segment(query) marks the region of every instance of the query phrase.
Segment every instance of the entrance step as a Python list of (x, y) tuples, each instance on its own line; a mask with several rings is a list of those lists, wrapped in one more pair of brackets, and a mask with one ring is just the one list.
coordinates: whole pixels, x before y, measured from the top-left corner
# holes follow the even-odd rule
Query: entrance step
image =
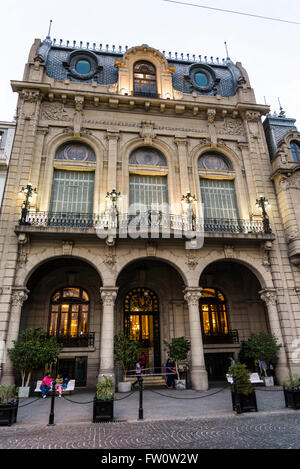
[[(162, 376), (144, 376), (143, 379), (143, 384), (145, 387), (148, 386), (165, 386), (166, 382), (165, 378)], [(134, 383), (135, 382), (137, 378), (135, 377), (127, 377), (127, 379), (126, 380), (132, 383)]]

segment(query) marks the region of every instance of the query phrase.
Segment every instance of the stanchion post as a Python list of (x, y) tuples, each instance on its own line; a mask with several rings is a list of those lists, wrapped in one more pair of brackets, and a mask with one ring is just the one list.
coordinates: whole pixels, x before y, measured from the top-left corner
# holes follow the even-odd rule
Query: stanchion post
[(51, 405), (49, 417), (49, 421), (48, 426), (52, 426), (55, 425), (54, 422), (54, 414), (55, 396), (55, 386), (56, 382), (54, 379), (52, 382), (51, 400)]
[(232, 376), (234, 384), (235, 400), (235, 409), (237, 414), (241, 414), (242, 413), (240, 400), (240, 396), (237, 389), (237, 385), (236, 376), (234, 375)]
[(142, 376), (138, 376), (139, 386), (139, 420), (143, 420), (143, 380)]

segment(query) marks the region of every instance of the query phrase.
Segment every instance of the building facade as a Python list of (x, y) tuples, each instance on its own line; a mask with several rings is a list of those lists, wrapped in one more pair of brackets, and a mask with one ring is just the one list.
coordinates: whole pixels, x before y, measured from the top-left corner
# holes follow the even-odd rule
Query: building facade
[(0, 206), (1, 208), (2, 201), (6, 180), (10, 159), (12, 149), (15, 130), (15, 122), (0, 122)]
[[(278, 380), (300, 370), (293, 348), (300, 335), (299, 211), (299, 134), (294, 126), (286, 127), (278, 139), (272, 117), (268, 116), (263, 127), (262, 118), (270, 109), (257, 103), (247, 73), (240, 63), (204, 57), (169, 55), (145, 45), (125, 49), (56, 42), (47, 37), (44, 41), (34, 40), (22, 81), (12, 81), (12, 89), (19, 94), (16, 132), (1, 219), (1, 274), (0, 323), (2, 343), (9, 348), (22, 329), (41, 327), (64, 342), (58, 365), (74, 376), (78, 384), (92, 386), (106, 373), (120, 379), (113, 355), (113, 336), (123, 330), (140, 343), (151, 367), (162, 367), (167, 359), (163, 340), (184, 336), (192, 342), (189, 360), (192, 388), (206, 391), (210, 380), (223, 378), (230, 356), (238, 356), (241, 344), (252, 332), (269, 331), (283, 344), (276, 370)], [(3, 384), (14, 382), (13, 368), (7, 356), (1, 370)], [(202, 217), (197, 213), (200, 202), (203, 209)], [(284, 118), (278, 118), (282, 131)]]

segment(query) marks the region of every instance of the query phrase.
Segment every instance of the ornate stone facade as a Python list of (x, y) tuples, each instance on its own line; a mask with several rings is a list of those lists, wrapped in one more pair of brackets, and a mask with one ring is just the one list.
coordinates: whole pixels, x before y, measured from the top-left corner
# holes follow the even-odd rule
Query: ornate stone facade
[[(221, 378), (211, 373), (211, 365), (222, 360), (225, 373), (228, 356), (238, 356), (241, 344), (251, 333), (263, 330), (275, 333), (283, 345), (278, 368), (278, 379), (299, 368), (289, 354), (290, 343), (300, 335), (299, 266), (291, 261), (297, 259), (299, 187), (297, 165), (286, 163), (270, 172), (270, 160), (261, 119), (269, 111), (268, 107), (256, 103), (246, 72), (240, 63), (204, 64), (201, 58), (185, 63), (177, 57), (168, 59), (164, 54), (146, 45), (131, 48), (124, 53), (105, 51), (105, 62), (101, 50), (88, 51), (67, 46), (68, 61), (64, 63), (59, 46), (36, 40), (31, 50), (23, 81), (12, 81), (12, 89), (19, 93), (17, 130), (11, 158), (12, 169), (8, 177), (1, 219), (0, 304), (0, 337), (9, 349), (21, 328), (38, 327), (61, 334), (70, 341), (59, 357), (62, 367), (68, 358), (81, 367), (84, 384), (92, 387), (104, 374), (122, 378), (113, 358), (113, 336), (123, 329), (138, 338), (153, 367), (163, 367), (166, 359), (164, 340), (184, 336), (191, 341), (191, 352), (188, 358), (192, 387), (199, 390), (207, 389), (209, 379)], [(135, 226), (129, 210), (131, 201), (144, 201), (158, 193), (171, 210), (148, 210)], [(146, 82), (148, 92), (138, 92), (134, 64), (142, 61), (150, 62), (155, 68), (155, 85)], [(222, 197), (213, 207), (200, 206), (207, 194), (225, 188), (230, 193), (232, 213), (226, 215)], [(38, 194), (26, 212), (26, 223), (19, 225), (23, 199), (16, 194), (30, 182)], [(264, 232), (261, 213), (255, 202), (263, 194), (273, 207), (268, 212), (272, 233)], [(95, 159), (81, 159), (74, 145), (69, 148), (68, 158), (55, 158), (68, 142), (85, 145)], [(218, 168), (198, 165), (199, 158), (211, 154), (220, 156), (225, 164)], [(214, 304), (225, 304), (226, 315), (213, 317), (213, 310), (207, 298), (218, 291)], [(139, 294), (139, 307), (126, 314), (130, 294)], [(11, 366), (8, 362), (3, 368), (2, 383), (12, 382)], [(67, 291), (65, 303), (52, 303), (53, 294)], [(157, 299), (149, 310), (145, 309), (147, 295)], [(192, 199), (192, 218), (187, 220), (189, 195)], [(85, 290), (87, 297), (80, 302), (67, 295), (82, 295)], [(45, 66), (54, 58), (57, 64), (55, 77), (52, 67)], [(195, 238), (196, 229), (202, 230), (202, 242)], [(139, 148), (153, 155), (138, 157)], [(133, 229), (128, 237), (128, 225)], [(87, 72), (80, 76), (81, 67)], [(206, 305), (210, 313), (205, 317)]]

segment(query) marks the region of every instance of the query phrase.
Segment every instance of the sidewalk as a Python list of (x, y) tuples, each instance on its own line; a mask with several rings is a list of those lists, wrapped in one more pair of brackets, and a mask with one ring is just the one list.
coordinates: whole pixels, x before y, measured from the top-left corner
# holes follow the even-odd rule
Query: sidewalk
[[(179, 391), (161, 388), (145, 389), (143, 395), (144, 421), (152, 421), (182, 419), (190, 419), (214, 417), (224, 417), (237, 416), (232, 407), (230, 391), (224, 382), (206, 392), (201, 392), (189, 390)], [(75, 392), (60, 399), (55, 398), (55, 424), (86, 423), (91, 423), (92, 419), (94, 391), (88, 390), (75, 390)], [(51, 397), (49, 396), (45, 399), (35, 397), (20, 400), (17, 422), (19, 426), (48, 424), (49, 418)], [(276, 413), (298, 413), (285, 407), (284, 396), (281, 387), (275, 386), (271, 388), (260, 387), (255, 389), (259, 413), (253, 412), (241, 415), (252, 415)], [(139, 393), (136, 389), (133, 394), (125, 398), (126, 394), (117, 393), (116, 398), (122, 400), (116, 400), (114, 404), (114, 420), (119, 421), (134, 422), (138, 421), (139, 399)]]

